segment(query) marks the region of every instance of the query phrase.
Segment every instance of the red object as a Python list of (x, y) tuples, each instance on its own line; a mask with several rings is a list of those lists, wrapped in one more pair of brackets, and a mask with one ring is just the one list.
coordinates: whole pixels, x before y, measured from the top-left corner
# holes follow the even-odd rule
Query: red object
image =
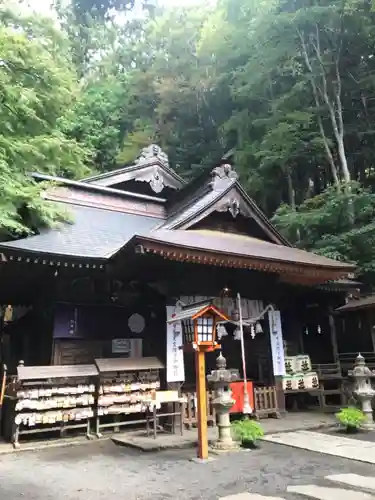
[[(232, 396), (235, 401), (233, 406), (230, 411), (230, 413), (242, 413), (243, 409), (244, 395), (244, 381), (239, 381), (237, 382), (231, 382), (230, 387), (232, 392)], [(250, 381), (247, 382), (247, 387), (249, 398), (250, 406), (254, 412), (254, 402), (253, 383)]]

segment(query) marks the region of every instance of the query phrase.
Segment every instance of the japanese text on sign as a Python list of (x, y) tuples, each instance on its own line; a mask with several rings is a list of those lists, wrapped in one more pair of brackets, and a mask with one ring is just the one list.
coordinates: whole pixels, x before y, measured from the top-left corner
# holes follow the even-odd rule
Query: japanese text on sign
[[(183, 345), (182, 327), (180, 322), (174, 322), (176, 323), (167, 324), (167, 354), (166, 358), (167, 364), (167, 382), (183, 382), (185, 379), (183, 350), (179, 348)], [(167, 306), (167, 319), (171, 318), (176, 311), (176, 306)]]
[(273, 366), (273, 371), (275, 376), (281, 376), (285, 375), (285, 369), (284, 352), (283, 339), (281, 319), (280, 311), (269, 311), (268, 315), (269, 319), (270, 337), (271, 347)]

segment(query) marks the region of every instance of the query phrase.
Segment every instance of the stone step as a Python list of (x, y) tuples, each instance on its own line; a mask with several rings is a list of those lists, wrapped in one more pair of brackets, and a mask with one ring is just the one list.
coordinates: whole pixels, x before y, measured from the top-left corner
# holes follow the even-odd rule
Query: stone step
[(222, 497), (218, 500), (285, 500), (284, 498), (271, 496), (266, 496), (254, 493), (244, 492), (233, 495)]
[(315, 500), (375, 500), (375, 496), (365, 492), (349, 490), (340, 488), (334, 488), (321, 486), (311, 485), (303, 485), (299, 486), (290, 486), (287, 488), (287, 492), (299, 494)]
[(371, 477), (354, 474), (348, 474), (341, 474), (331, 475), (326, 477), (327, 480), (339, 483), (345, 485), (363, 489), (364, 490), (375, 493), (375, 477)]
[(275, 443), (325, 454), (355, 460), (371, 464), (375, 464), (375, 443), (368, 441), (360, 441), (347, 437), (335, 436), (309, 431), (298, 431), (296, 432), (289, 432), (264, 436), (263, 440)]
[[(357, 488), (357, 490), (339, 487), (321, 486), (312, 484), (308, 485), (298, 485), (288, 486), (285, 495), (279, 497), (257, 494), (259, 493), (243, 492), (223, 497), (218, 500), (286, 500), (286, 495), (289, 499), (291, 494), (294, 499), (295, 493), (299, 498), (302, 496), (315, 500), (375, 500), (375, 477), (363, 476), (355, 474), (338, 474), (334, 475), (326, 476), (325, 479), (334, 482), (351, 487)], [(359, 491), (358, 489), (367, 491)]]

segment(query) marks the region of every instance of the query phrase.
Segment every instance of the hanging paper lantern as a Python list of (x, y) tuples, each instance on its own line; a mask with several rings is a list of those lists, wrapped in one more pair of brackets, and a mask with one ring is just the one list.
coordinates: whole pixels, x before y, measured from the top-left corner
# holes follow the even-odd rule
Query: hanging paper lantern
[(237, 327), (233, 333), (234, 339), (235, 340), (241, 340), (241, 331), (239, 327)]
[(259, 322), (257, 322), (255, 326), (255, 330), (256, 334), (260, 334), (263, 333), (263, 329), (261, 323)]
[(256, 333), (255, 328), (253, 324), (251, 324), (250, 331), (251, 338), (254, 339), (256, 335)]
[(224, 325), (222, 324), (218, 324), (217, 327), (217, 336), (220, 341), (222, 337), (228, 336), (228, 333)]

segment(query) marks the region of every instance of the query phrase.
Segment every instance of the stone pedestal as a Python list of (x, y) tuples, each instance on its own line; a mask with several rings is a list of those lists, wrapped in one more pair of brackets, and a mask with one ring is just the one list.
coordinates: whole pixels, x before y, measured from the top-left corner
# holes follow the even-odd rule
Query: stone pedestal
[(375, 395), (375, 391), (372, 387), (371, 380), (375, 375), (375, 371), (371, 371), (366, 365), (365, 360), (361, 354), (356, 357), (354, 368), (348, 372), (348, 375), (354, 379), (354, 394), (361, 404), (363, 413), (366, 415), (366, 420), (362, 425), (363, 428), (368, 429), (375, 429), (375, 426), (373, 418), (372, 401)]
[(366, 420), (362, 425), (363, 428), (371, 430), (375, 429), (375, 425), (373, 420), (373, 416), (372, 401), (373, 396), (370, 397), (370, 395), (365, 395), (365, 398), (362, 394), (362, 398), (361, 402), (362, 406), (362, 410), (366, 417)]
[(239, 447), (238, 443), (233, 440), (231, 430), (230, 414), (229, 412), (235, 401), (232, 399), (231, 399), (226, 402), (222, 400), (218, 401), (213, 400), (213, 405), (215, 406), (217, 413), (218, 439), (212, 446), (212, 448), (218, 451), (228, 451), (240, 448)]
[(235, 402), (232, 397), (230, 386), (231, 382), (239, 379), (239, 373), (236, 371), (226, 369), (226, 359), (220, 354), (216, 360), (217, 370), (213, 370), (210, 375), (207, 376), (208, 382), (213, 385), (215, 392), (215, 397), (212, 403), (216, 411), (217, 417), (218, 435), (218, 439), (212, 446), (213, 450), (220, 452), (221, 451), (231, 451), (239, 448), (239, 445), (233, 440), (231, 432), (230, 410)]

